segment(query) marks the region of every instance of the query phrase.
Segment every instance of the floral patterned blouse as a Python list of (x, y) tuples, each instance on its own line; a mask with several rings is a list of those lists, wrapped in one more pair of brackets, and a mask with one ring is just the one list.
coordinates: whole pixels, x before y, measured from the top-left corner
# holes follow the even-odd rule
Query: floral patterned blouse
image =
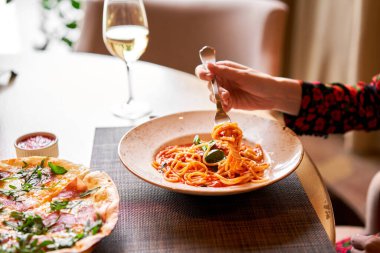
[[(312, 83), (302, 82), (302, 99), (299, 114), (295, 116), (284, 114), (285, 123), (290, 128), (294, 130), (296, 134), (300, 135), (305, 134), (321, 136), (325, 136), (335, 133), (344, 133), (351, 130), (365, 130), (367, 131), (380, 129), (380, 74), (374, 76), (370, 83), (359, 82), (356, 86), (352, 86), (339, 83), (333, 83), (328, 85), (318, 82)], [(339, 253), (350, 253), (352, 248), (350, 237), (336, 243), (336, 251)]]
[(380, 74), (377, 74), (369, 84), (361, 82), (354, 86), (347, 85), (339, 83), (333, 83), (328, 85), (318, 82), (312, 83), (302, 82), (302, 101), (299, 114), (296, 116), (285, 114), (284, 117), (286, 125), (300, 135), (304, 134), (322, 136), (326, 136), (333, 133), (344, 133), (353, 130), (365, 130), (367, 131), (380, 129)]

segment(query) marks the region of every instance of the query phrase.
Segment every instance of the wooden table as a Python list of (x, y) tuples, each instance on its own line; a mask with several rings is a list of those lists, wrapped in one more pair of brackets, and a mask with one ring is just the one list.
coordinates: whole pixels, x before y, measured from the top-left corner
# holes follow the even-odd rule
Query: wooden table
[[(0, 56), (0, 70), (11, 69), (17, 72), (18, 76), (13, 84), (9, 86), (0, 86), (0, 159), (15, 157), (14, 142), (17, 137), (28, 132), (39, 131), (49, 131), (55, 133), (59, 140), (60, 157), (89, 166), (95, 127), (135, 125), (147, 121), (148, 117), (134, 122), (123, 120), (112, 115), (110, 109), (113, 104), (124, 100), (127, 91), (126, 84), (125, 67), (122, 62), (113, 57), (79, 53), (65, 54), (56, 54), (34, 53), (33, 54)], [(132, 68), (133, 85), (137, 98), (149, 100), (153, 109), (152, 115), (160, 116), (183, 111), (214, 109), (214, 105), (208, 100), (208, 91), (205, 84), (192, 75), (161, 66), (145, 62), (137, 62)], [(333, 213), (331, 203), (319, 172), (306, 153), (302, 162), (296, 172), (315, 210), (331, 241), (335, 243), (335, 229)], [(263, 111), (265, 116), (270, 115)], [(166, 102), (169, 97), (171, 102)]]

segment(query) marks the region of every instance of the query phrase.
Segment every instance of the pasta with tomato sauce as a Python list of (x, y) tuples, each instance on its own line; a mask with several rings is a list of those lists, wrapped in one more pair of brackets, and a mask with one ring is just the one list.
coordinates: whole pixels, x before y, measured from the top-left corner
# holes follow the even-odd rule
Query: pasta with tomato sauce
[(268, 160), (260, 144), (256, 144), (252, 147), (242, 143), (243, 136), (242, 131), (236, 123), (225, 123), (214, 126), (211, 136), (212, 141), (202, 141), (197, 134), (194, 139), (193, 144), (187, 145), (182, 145), (168, 146), (159, 151), (152, 163), (154, 168), (163, 173), (164, 179), (170, 182), (179, 182), (194, 186), (213, 187), (222, 187), (242, 184), (250, 182), (262, 182), (267, 180), (265, 172), (269, 167)]

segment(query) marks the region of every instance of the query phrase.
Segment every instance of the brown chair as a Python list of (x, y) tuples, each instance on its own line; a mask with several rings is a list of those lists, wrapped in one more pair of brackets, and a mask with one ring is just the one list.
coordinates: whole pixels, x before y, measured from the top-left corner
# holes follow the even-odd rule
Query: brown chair
[[(150, 32), (150, 39), (147, 50), (141, 59), (188, 72), (193, 73), (196, 65), (200, 64), (198, 52), (205, 45), (216, 47), (218, 60), (228, 59), (235, 61), (274, 75), (280, 75), (287, 9), (287, 5), (277, 0), (270, 1), (256, 0), (202, 0), (145, 0), (145, 4)], [(108, 53), (103, 44), (101, 31), (102, 1), (88, 1), (85, 13), (81, 35), (76, 47), (77, 51), (85, 52)]]
[(365, 227), (349, 226), (336, 226), (336, 241), (339, 241), (345, 238), (347, 238), (357, 234), (374, 234), (380, 232), (380, 172), (378, 172), (371, 181), (368, 190), (366, 204), (366, 208)]

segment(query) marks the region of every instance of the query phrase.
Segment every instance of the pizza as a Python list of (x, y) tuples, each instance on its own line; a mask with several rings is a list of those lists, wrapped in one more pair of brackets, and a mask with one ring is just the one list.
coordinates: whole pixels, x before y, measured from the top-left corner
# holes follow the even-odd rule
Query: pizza
[(64, 160), (55, 158), (34, 156), (0, 161), (0, 253), (37, 252), (37, 253), (50, 252), (62, 253), (67, 252), (81, 252), (89, 250), (101, 239), (111, 233), (118, 219), (119, 203), (119, 196), (115, 185), (111, 179), (105, 172), (93, 171), (81, 165), (74, 164)]

